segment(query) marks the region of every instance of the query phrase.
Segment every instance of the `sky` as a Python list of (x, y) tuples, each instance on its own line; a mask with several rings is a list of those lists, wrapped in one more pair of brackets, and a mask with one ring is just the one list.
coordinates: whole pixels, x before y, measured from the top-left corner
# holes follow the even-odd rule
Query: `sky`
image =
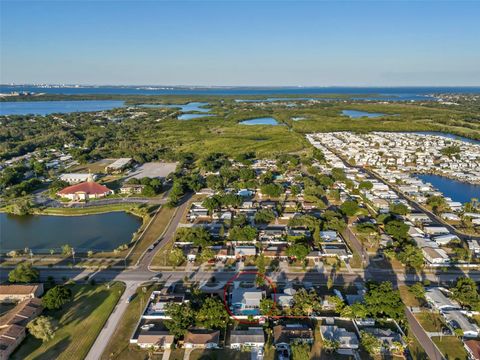
[(163, 85), (252, 86), (480, 86), (480, 1), (443, 1), (437, 0), (395, 1), (391, 0), (377, 1), (273, 1), (152, 1), (82, 1), (66, 0), (48, 1), (0, 0), (0, 83), (98, 84), (121, 85), (140, 84)]

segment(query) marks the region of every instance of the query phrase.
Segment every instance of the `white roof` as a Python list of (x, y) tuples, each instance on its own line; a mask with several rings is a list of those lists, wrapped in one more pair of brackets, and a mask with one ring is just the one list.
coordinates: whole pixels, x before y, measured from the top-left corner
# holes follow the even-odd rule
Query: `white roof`
[(437, 287), (433, 287), (435, 288), (430, 288), (426, 289), (425, 298), (431, 303), (438, 309), (440, 310), (445, 309), (457, 309), (459, 308), (459, 304), (457, 303), (445, 296), (443, 292)]

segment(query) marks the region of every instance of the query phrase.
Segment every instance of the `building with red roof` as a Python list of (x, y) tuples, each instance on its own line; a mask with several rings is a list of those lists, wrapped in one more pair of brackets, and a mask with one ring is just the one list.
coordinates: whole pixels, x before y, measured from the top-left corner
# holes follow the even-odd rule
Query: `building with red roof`
[(67, 198), (73, 201), (83, 201), (91, 199), (95, 199), (104, 197), (108, 195), (113, 194), (112, 190), (105, 186), (92, 181), (88, 181), (69, 186), (57, 192), (57, 195), (63, 198)]
[(475, 360), (480, 360), (480, 341), (478, 340), (468, 340), (464, 341), (464, 346), (467, 351), (469, 355), (469, 358)]

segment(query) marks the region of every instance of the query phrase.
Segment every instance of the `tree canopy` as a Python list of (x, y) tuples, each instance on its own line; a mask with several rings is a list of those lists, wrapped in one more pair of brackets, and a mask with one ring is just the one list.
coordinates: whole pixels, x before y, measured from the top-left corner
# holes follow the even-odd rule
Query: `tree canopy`
[(72, 300), (72, 291), (67, 287), (61, 285), (57, 285), (46, 292), (46, 293), (42, 298), (42, 305), (46, 308), (50, 310), (56, 310), (61, 308), (65, 304)]
[(39, 271), (33, 267), (31, 263), (23, 262), (17, 265), (14, 269), (10, 271), (8, 277), (10, 282), (14, 283), (18, 282), (23, 283), (31, 283), (39, 281)]

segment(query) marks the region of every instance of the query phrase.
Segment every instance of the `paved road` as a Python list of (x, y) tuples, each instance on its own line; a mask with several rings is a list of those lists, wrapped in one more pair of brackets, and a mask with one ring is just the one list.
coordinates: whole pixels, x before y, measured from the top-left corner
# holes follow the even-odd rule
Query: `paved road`
[(160, 241), (153, 250), (145, 253), (139, 262), (138, 268), (142, 270), (148, 270), (152, 261), (154, 257), (169, 241), (173, 239), (176, 230), (180, 222), (185, 211), (189, 204), (189, 200), (192, 194), (189, 194), (184, 197), (183, 202), (177, 209), (172, 219), (164, 232), (160, 237)]
[(411, 311), (406, 307), (405, 313), (411, 330), (421, 346), (422, 346), (425, 352), (428, 356), (430, 360), (444, 360), (445, 358), (431, 339), (426, 333), (422, 326), (419, 323)]
[[(160, 240), (153, 250), (145, 252), (139, 261), (136, 270), (119, 271), (112, 274), (105, 272), (95, 273), (94, 278), (98, 278), (112, 276), (112, 280), (119, 280), (123, 281), (127, 284), (127, 288), (119, 301), (119, 303), (108, 319), (107, 325), (104, 327), (87, 355), (86, 360), (95, 360), (100, 358), (128, 306), (126, 299), (135, 292), (140, 283), (148, 280), (152, 277), (152, 273), (148, 271), (149, 266), (157, 252), (161, 250), (173, 237), (184, 212), (188, 204), (191, 194), (187, 194), (182, 198), (183, 203), (177, 208), (174, 215), (163, 234), (159, 234)], [(155, 216), (159, 216), (159, 211)], [(182, 272), (182, 276), (186, 275)]]
[(112, 335), (117, 327), (119, 322), (128, 306), (127, 302), (126, 302), (129, 297), (134, 294), (139, 284), (135, 281), (130, 281), (126, 283), (126, 288), (120, 299), (97, 338), (86, 357), (85, 360), (96, 360), (100, 358), (106, 347)]

